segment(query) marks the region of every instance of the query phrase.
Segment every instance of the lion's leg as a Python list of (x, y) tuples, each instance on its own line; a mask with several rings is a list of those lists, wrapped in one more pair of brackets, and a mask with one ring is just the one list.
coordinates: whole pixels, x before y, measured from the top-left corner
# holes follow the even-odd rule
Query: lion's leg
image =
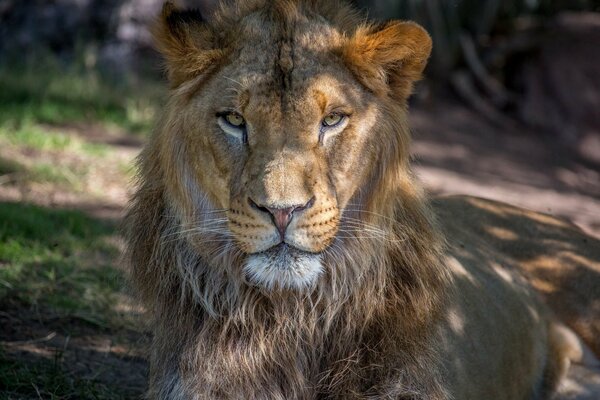
[(557, 375), (561, 375), (552, 383), (559, 388), (554, 400), (595, 400), (600, 390), (600, 362), (595, 355), (575, 333), (568, 328), (561, 325), (555, 325), (551, 330), (551, 340), (550, 345), (554, 347), (555, 356), (554, 367)]
[(538, 397), (540, 399), (548, 399), (554, 393), (556, 393), (559, 386), (566, 376), (572, 362), (582, 362), (584, 352), (581, 342), (574, 332), (565, 326), (556, 322), (552, 322), (549, 327), (548, 334), (548, 355), (547, 362), (541, 387)]

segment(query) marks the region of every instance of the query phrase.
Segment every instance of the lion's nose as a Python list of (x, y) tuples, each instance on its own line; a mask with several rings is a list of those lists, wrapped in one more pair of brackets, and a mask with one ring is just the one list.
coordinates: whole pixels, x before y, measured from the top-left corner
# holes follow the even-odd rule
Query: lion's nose
[(284, 239), (286, 230), (292, 219), (295, 212), (304, 210), (310, 208), (314, 203), (314, 197), (303, 205), (296, 205), (288, 207), (265, 206), (259, 205), (250, 198), (247, 199), (252, 207), (263, 212), (270, 214), (271, 218), (279, 233), (282, 241)]

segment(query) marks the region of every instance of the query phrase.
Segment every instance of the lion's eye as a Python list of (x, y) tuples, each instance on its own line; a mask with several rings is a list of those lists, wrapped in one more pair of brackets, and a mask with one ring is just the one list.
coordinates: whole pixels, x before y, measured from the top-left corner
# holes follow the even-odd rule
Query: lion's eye
[(323, 118), (321, 122), (321, 126), (319, 136), (319, 141), (321, 144), (325, 143), (326, 139), (331, 136), (336, 134), (342, 132), (346, 126), (348, 121), (348, 115), (343, 113), (337, 112), (332, 112)]
[(217, 120), (218, 124), (223, 131), (227, 134), (241, 140), (245, 143), (247, 142), (246, 123), (243, 117), (239, 113), (231, 111), (226, 111), (228, 112), (217, 113)]
[(322, 120), (322, 126), (325, 127), (333, 127), (338, 125), (344, 120), (345, 116), (341, 114), (337, 113), (332, 113), (328, 115)]
[(236, 113), (230, 113), (225, 115), (225, 120), (231, 125), (239, 128), (246, 124), (242, 116)]

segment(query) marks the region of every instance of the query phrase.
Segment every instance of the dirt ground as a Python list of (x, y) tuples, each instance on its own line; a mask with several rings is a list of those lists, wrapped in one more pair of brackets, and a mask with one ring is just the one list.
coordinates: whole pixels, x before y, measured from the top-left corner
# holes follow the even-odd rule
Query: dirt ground
[[(503, 127), (495, 126), (460, 104), (445, 102), (427, 106), (419, 106), (412, 110), (412, 120), (416, 171), (430, 191), (435, 194), (468, 194), (500, 200), (531, 209), (570, 219), (594, 236), (600, 237), (600, 166), (584, 162), (554, 143), (552, 139), (539, 132), (533, 132), (521, 126)], [(0, 342), (9, 356), (31, 359), (60, 356), (69, 373), (84, 379), (92, 379), (126, 388), (125, 397), (136, 397), (144, 391), (147, 369), (142, 348), (147, 339), (142, 329), (105, 329), (80, 319), (62, 320), (29, 308), (24, 309), (14, 305), (0, 305)], [(53, 207), (81, 209), (95, 217), (117, 221), (122, 214), (128, 192), (128, 183), (107, 179), (105, 184), (107, 196), (101, 200), (80, 196), (48, 192), (47, 188), (40, 192), (22, 192), (0, 184), (0, 200), (28, 201)], [(104, 135), (102, 130), (74, 126), (72, 130), (75, 134), (86, 135), (89, 140), (110, 145), (126, 159), (132, 160), (141, 147), (141, 140), (131, 140), (129, 136)]]
[(583, 160), (574, 153), (557, 144), (555, 140), (542, 132), (536, 132), (519, 125), (501, 127), (491, 124), (473, 111), (458, 104), (446, 102), (428, 107), (417, 107), (412, 112), (412, 121), (416, 170), (427, 188), (434, 194), (467, 194), (501, 201), (571, 220), (590, 234), (600, 237), (600, 165)]

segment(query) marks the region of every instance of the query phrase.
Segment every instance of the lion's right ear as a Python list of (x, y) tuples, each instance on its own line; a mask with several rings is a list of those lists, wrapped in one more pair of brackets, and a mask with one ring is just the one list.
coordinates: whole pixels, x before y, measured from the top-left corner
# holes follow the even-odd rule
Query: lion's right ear
[(383, 94), (388, 94), (404, 103), (412, 91), (413, 83), (420, 78), (432, 48), (431, 38), (425, 30), (416, 23), (401, 21), (389, 21), (381, 24), (360, 26), (348, 40), (342, 48), (342, 56), (351, 70), (360, 81), (376, 93)]
[(178, 10), (172, 2), (168, 1), (163, 6), (158, 20), (153, 27), (152, 32), (156, 47), (166, 60), (169, 79), (174, 87), (186, 81), (202, 74), (208, 74), (216, 68), (225, 54), (223, 50), (214, 48), (214, 35), (210, 28), (205, 22), (199, 11), (195, 10)]

